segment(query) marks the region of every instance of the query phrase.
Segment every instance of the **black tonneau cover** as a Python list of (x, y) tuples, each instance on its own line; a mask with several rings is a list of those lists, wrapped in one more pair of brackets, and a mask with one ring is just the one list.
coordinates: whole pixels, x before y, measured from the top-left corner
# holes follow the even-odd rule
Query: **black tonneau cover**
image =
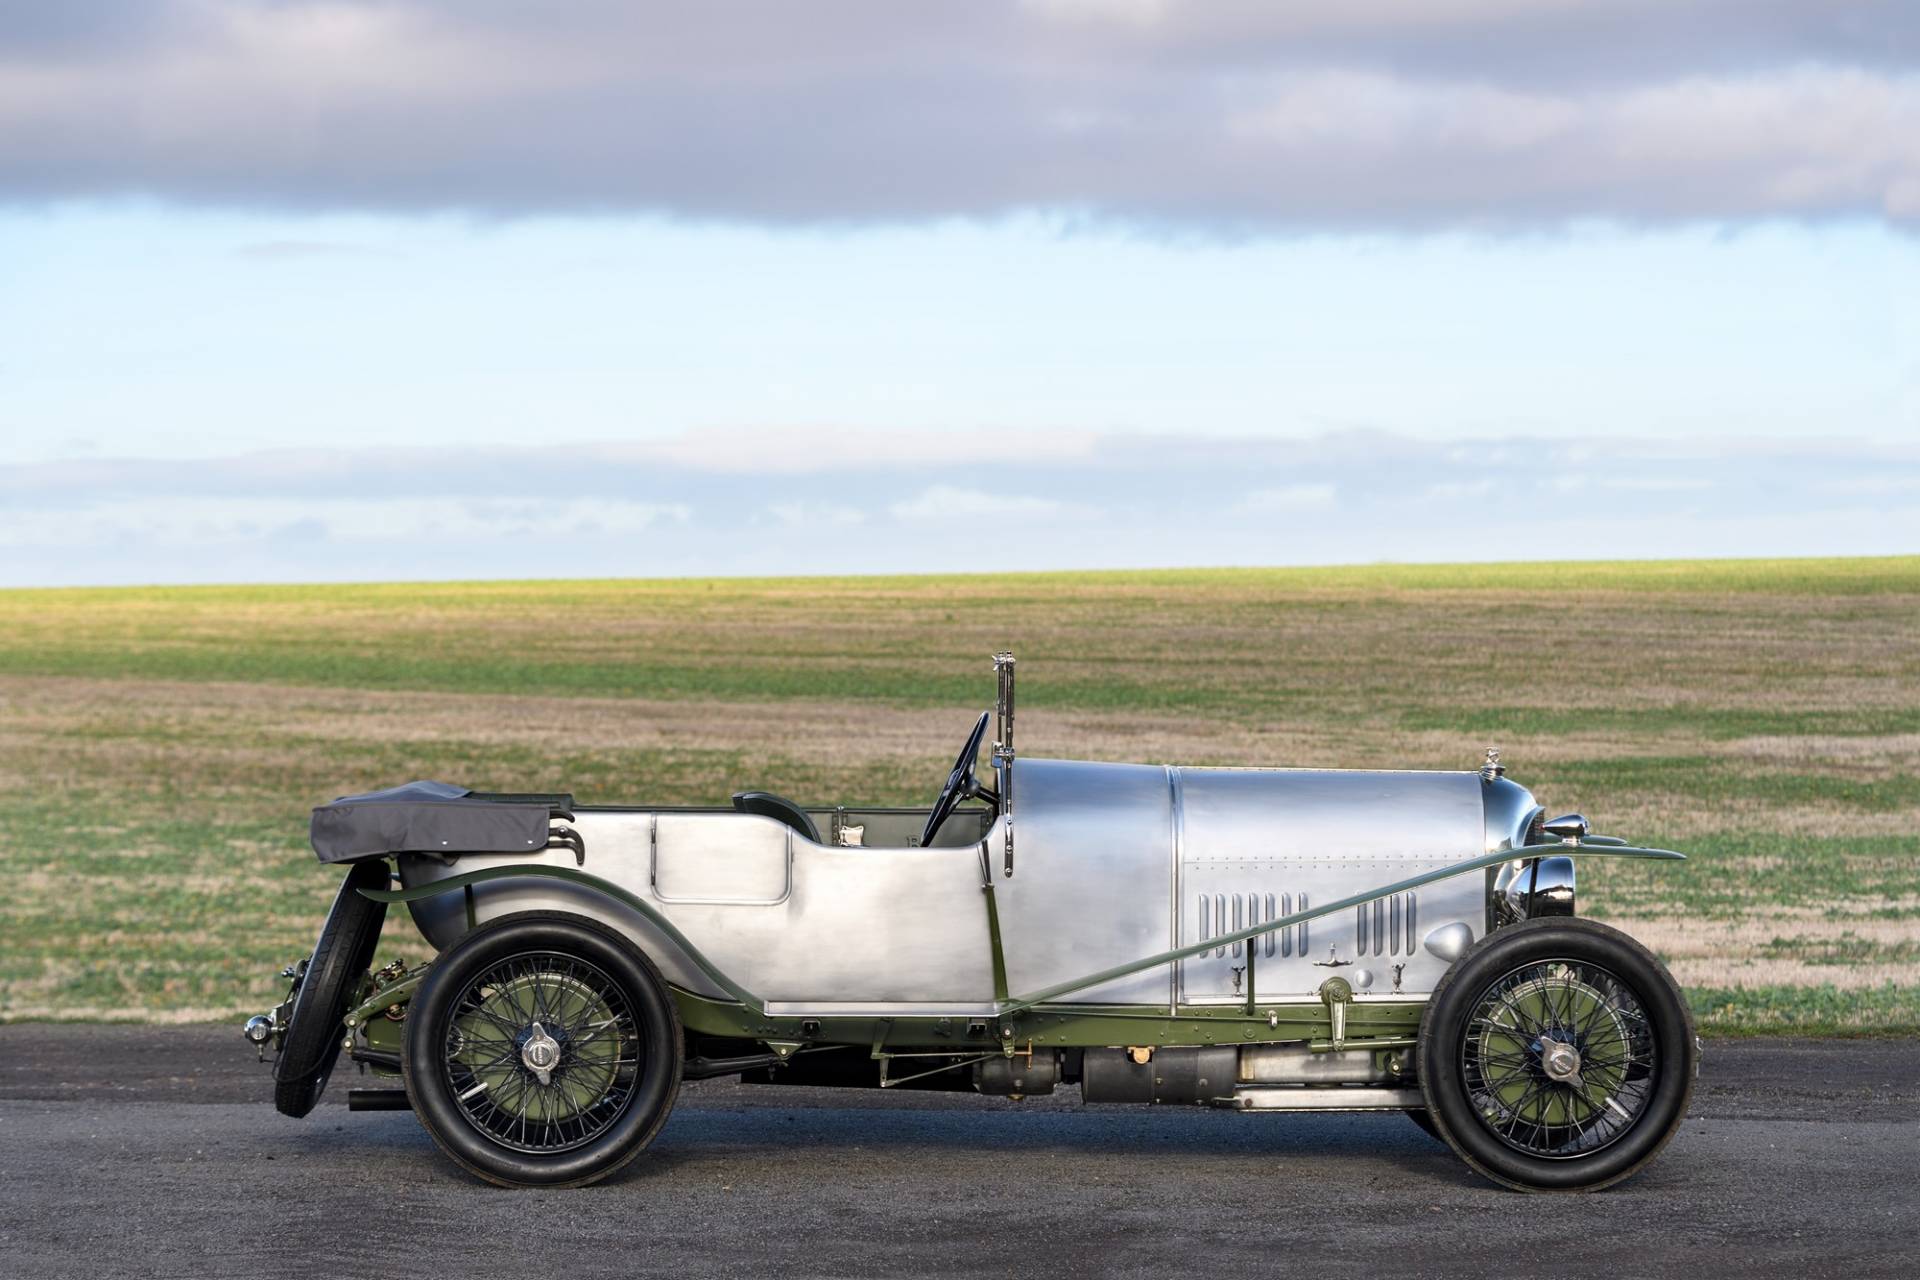
[(393, 788), (339, 799), (313, 809), (310, 831), (311, 842), (322, 863), (341, 863), (405, 852), (440, 854), (525, 852), (546, 847), (552, 817), (571, 817), (572, 796), (485, 794), (442, 782), (415, 781)]

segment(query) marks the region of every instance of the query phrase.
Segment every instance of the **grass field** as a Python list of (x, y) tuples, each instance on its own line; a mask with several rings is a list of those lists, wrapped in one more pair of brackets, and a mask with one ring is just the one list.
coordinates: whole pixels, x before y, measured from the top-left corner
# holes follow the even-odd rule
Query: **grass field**
[[(1010, 645), (1020, 654), (1022, 753), (1126, 760), (1470, 768), (1491, 743), (1551, 810), (1582, 809), (1601, 830), (1693, 853), (1682, 867), (1590, 864), (1582, 873), (1582, 912), (1622, 923), (1666, 955), (1710, 1030), (1912, 1031), (1920, 1027), (1920, 558), (1881, 559), (1187, 571), (920, 578), (0, 591), (0, 1018), (193, 1020), (255, 1011), (279, 992), (270, 972), (308, 948), (335, 881), (306, 851), (305, 814), (316, 801), (419, 776), (456, 780), (479, 789), (571, 790), (584, 801), (718, 802), (748, 784), (815, 801), (926, 802), (969, 721), (992, 697), (987, 654)], [(394, 925), (387, 952), (420, 955), (423, 945)]]

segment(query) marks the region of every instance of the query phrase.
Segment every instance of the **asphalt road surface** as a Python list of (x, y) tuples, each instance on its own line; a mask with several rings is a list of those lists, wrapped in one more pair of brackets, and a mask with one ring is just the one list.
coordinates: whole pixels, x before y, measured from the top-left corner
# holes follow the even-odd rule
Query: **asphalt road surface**
[(1608, 1277), (1916, 1276), (1920, 1263), (1920, 1042), (1724, 1042), (1709, 1044), (1690, 1120), (1661, 1158), (1634, 1181), (1600, 1194), (1534, 1198), (1480, 1182), (1444, 1148), (1398, 1115), (1246, 1116), (1191, 1109), (1081, 1108), (1075, 1091), (1016, 1104), (961, 1095), (856, 1093), (705, 1082), (687, 1086), (654, 1149), (609, 1183), (573, 1192), (508, 1192), (481, 1185), (441, 1159), (410, 1113), (348, 1113), (344, 1070), (321, 1109), (301, 1122), (274, 1113), (268, 1077), (231, 1029), (0, 1026), (0, 1277), (240, 1276), (425, 1277), (505, 1276), (541, 1280), (594, 1276), (1163, 1276)]

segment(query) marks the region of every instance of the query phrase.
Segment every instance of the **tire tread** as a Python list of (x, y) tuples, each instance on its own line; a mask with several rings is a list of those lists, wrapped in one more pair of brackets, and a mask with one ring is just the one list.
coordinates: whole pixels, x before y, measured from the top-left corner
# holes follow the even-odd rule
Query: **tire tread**
[[(1483, 1177), (1515, 1191), (1555, 1193), (1600, 1191), (1634, 1176), (1662, 1152), (1678, 1132), (1687, 1115), (1698, 1067), (1698, 1040), (1690, 1008), (1663, 964), (1645, 945), (1624, 932), (1592, 920), (1560, 917), (1531, 920), (1493, 931), (1479, 940), (1447, 970), (1430, 995), (1415, 1049), (1416, 1070), (1434, 1132), (1467, 1164)], [(1529, 1180), (1495, 1166), (1467, 1148), (1449, 1120), (1453, 1100), (1435, 1094), (1435, 1024), (1449, 1015), (1453, 990), (1483, 956), (1501, 949), (1523, 948), (1540, 933), (1556, 933), (1584, 939), (1588, 946), (1619, 947), (1654, 979), (1653, 990), (1638, 991), (1653, 1019), (1663, 1012), (1682, 1028), (1676, 1044), (1663, 1044), (1663, 1051), (1680, 1059), (1678, 1099), (1656, 1104), (1673, 1113), (1650, 1144), (1643, 1146), (1625, 1166), (1593, 1181), (1555, 1185)], [(1565, 1168), (1574, 1168), (1573, 1162), (1538, 1162)], [(1529, 1158), (1514, 1152), (1514, 1166)]]
[(309, 958), (274, 1068), (276, 1109), (291, 1118), (305, 1117), (319, 1102), (345, 1040), (343, 1021), (352, 993), (348, 985), (371, 965), (387, 908), (358, 894), (361, 888), (385, 888), (390, 874), (383, 859), (350, 866)]
[[(651, 1144), (672, 1111), (682, 1079), (684, 1034), (676, 1006), (655, 962), (619, 932), (601, 922), (562, 911), (528, 911), (490, 920), (451, 946), (436, 961), (411, 1004), (402, 1063), (403, 1082), (417, 1118), (446, 1157), (473, 1176), (500, 1187), (558, 1189), (581, 1187), (606, 1179), (627, 1166)], [(633, 962), (655, 996), (662, 1025), (655, 1029), (664, 1044), (669, 1073), (652, 1105), (653, 1110), (634, 1132), (620, 1136), (623, 1144), (571, 1177), (540, 1177), (541, 1156), (488, 1146), (447, 1103), (436, 1066), (422, 1061), (431, 1051), (416, 1041), (435, 1021), (443, 987), (460, 976), (460, 966), (506, 931), (529, 928), (565, 928), (592, 935)], [(648, 1046), (661, 1053), (661, 1045)]]

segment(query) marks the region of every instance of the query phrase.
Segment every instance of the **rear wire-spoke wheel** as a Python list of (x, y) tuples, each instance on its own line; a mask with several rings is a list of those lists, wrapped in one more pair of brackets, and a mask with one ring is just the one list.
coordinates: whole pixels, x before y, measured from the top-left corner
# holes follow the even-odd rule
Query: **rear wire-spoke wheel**
[(1685, 1000), (1660, 962), (1630, 937), (1596, 922), (1561, 918), (1526, 922), (1495, 931), (1463, 955), (1436, 987), (1423, 1019), (1416, 1064), (1432, 1125), (1473, 1168), (1503, 1185), (1523, 1190), (1591, 1190), (1628, 1178), (1661, 1151), (1684, 1119), (1697, 1064), (1697, 1043)]
[(556, 913), (527, 913), (490, 923), (463, 939), (438, 959), (409, 1012), (404, 1072), (417, 1115), (452, 1159), (486, 1179), (509, 1186), (572, 1186), (598, 1180), (624, 1165), (651, 1141), (671, 1108), (681, 1069), (681, 1032), (674, 1007), (654, 967), (622, 938), (595, 922)]
[(563, 954), (550, 952), (519, 955), (497, 964), (470, 982), (456, 1001), (443, 1058), (448, 1084), (469, 1123), (502, 1145), (524, 1152), (548, 1153), (576, 1149), (608, 1130), (630, 1101), (643, 1047), (631, 1007), (618, 985), (591, 964)]

